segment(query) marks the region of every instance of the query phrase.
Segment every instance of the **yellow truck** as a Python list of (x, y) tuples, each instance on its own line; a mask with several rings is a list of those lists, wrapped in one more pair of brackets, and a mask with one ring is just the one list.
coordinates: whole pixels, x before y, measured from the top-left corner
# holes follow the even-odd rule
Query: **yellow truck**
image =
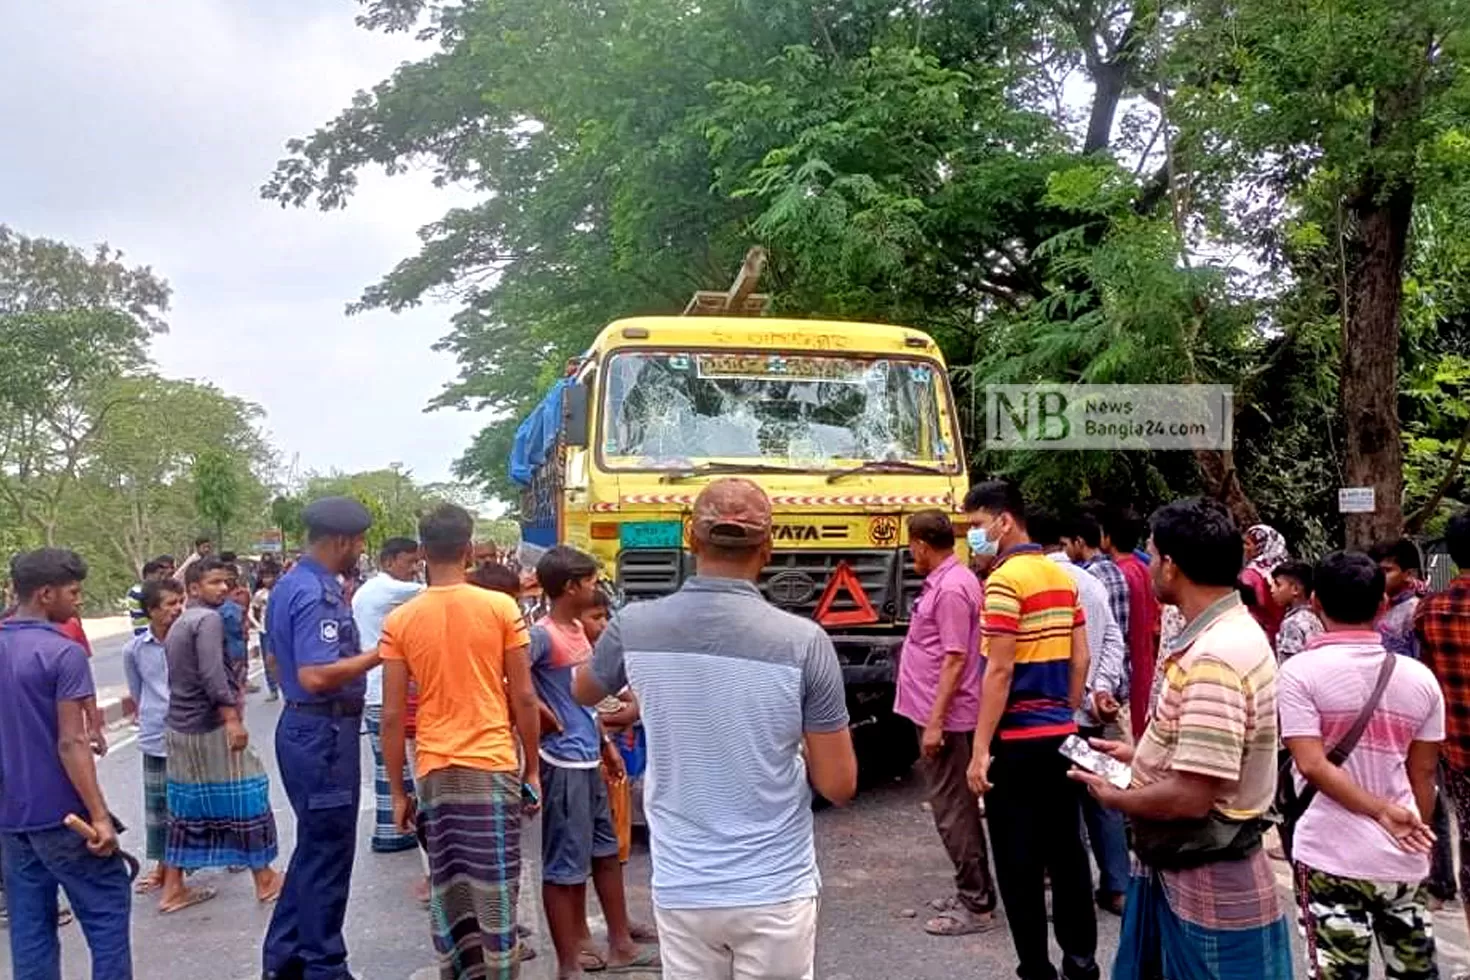
[(692, 503), (704, 484), (734, 474), (760, 483), (773, 502), (775, 551), (758, 584), (772, 605), (819, 621), (832, 636), (844, 673), (855, 732), (866, 760), (908, 761), (915, 745), (911, 724), (890, 724), (897, 655), (920, 583), (907, 550), (906, 515), (930, 508), (956, 513), (968, 485), (954, 400), (941, 352), (930, 337), (916, 329), (876, 324), (717, 316), (627, 318), (610, 324), (519, 429), (511, 461), (511, 476), (523, 486), (522, 539), (534, 547), (566, 542), (596, 556), (627, 602), (651, 599), (674, 592), (695, 571), (687, 544)]

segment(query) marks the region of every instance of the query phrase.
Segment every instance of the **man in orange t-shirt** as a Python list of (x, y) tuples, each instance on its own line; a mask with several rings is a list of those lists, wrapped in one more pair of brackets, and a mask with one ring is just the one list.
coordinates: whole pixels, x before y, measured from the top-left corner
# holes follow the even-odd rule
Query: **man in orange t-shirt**
[[(527, 629), (519, 608), (510, 597), (468, 584), (465, 571), (472, 557), (473, 517), (461, 507), (445, 504), (423, 517), (418, 528), (432, 586), (387, 616), (378, 648), (383, 664), (382, 748), (398, 827), (405, 834), (416, 827), (429, 859), (433, 940), (445, 976), (512, 977), (516, 966), (515, 899), (520, 872), (520, 826), (523, 790), (532, 810), (540, 799), (539, 761), (534, 751), (525, 752), (524, 773), (516, 749), (516, 734), (525, 746), (536, 746), (539, 734), (537, 702), (529, 669)], [(417, 687), (415, 800), (404, 783), (405, 721), (410, 679)]]

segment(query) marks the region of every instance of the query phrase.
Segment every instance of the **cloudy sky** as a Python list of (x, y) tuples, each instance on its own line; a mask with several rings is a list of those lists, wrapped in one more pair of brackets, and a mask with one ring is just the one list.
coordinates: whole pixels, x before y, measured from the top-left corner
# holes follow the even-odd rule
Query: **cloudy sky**
[(401, 462), (423, 480), (441, 479), (483, 421), (470, 413), (423, 412), (424, 405), (456, 371), (452, 358), (428, 349), (446, 330), (450, 307), (345, 317), (343, 306), (417, 246), (415, 231), (451, 205), (450, 194), (432, 189), (424, 175), (368, 176), (346, 211), (284, 210), (257, 194), (290, 137), (304, 135), (345, 106), (354, 92), (385, 78), (398, 63), (426, 53), (410, 38), (369, 33), (354, 26), (354, 0), (47, 0), (0, 4), (0, 221), (23, 233), (87, 245), (104, 240), (169, 279), (174, 291), (170, 334), (155, 341), (154, 356), (165, 375), (209, 380), (267, 410), (266, 428), (287, 465), (298, 453), (301, 471), (360, 470)]

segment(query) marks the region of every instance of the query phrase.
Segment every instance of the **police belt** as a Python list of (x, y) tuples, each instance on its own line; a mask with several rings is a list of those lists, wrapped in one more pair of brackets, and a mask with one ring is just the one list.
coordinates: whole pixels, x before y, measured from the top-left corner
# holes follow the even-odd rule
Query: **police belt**
[(358, 717), (364, 712), (364, 699), (352, 699), (350, 700), (336, 700), (325, 702), (305, 702), (288, 700), (285, 705), (288, 709), (306, 714), (335, 718), (350, 717)]

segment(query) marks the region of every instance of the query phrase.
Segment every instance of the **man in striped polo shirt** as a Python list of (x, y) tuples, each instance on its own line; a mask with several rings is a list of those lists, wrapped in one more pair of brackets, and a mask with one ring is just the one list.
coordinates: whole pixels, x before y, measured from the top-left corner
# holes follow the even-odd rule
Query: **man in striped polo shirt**
[(1148, 980), (1160, 976), (1198, 977), (1213, 980), (1291, 980), (1290, 941), (1269, 862), (1260, 845), (1262, 818), (1271, 805), (1277, 781), (1276, 660), (1265, 634), (1234, 588), (1243, 557), (1243, 538), (1227, 509), (1218, 501), (1201, 498), (1176, 502), (1159, 509), (1150, 520), (1150, 574), (1159, 601), (1178, 607), (1187, 624), (1165, 649), (1160, 667), (1163, 683), (1155, 711), (1137, 747), (1094, 739), (1093, 746), (1132, 766), (1132, 786), (1124, 791), (1081, 769), (1074, 773), (1103, 805), (1122, 811), (1131, 821), (1139, 860), (1130, 883), (1114, 976), (1115, 980)]
[(598, 640), (591, 663), (575, 672), (574, 693), (584, 706), (630, 685), (642, 707), (649, 750), (645, 803), (653, 844), (653, 890), (665, 980), (719, 980), (759, 976), (813, 978), (819, 884), (808, 782), (832, 803), (845, 804), (855, 792), (857, 773), (839, 664), (830, 639), (816, 623), (769, 606), (755, 583), (771, 556), (771, 504), (763, 490), (747, 479), (721, 479), (705, 487), (694, 504), (692, 538), (697, 574), (672, 596), (624, 607)]
[(1019, 962), (1021, 980), (1055, 980), (1058, 974), (1050, 959), (1047, 931), (1046, 878), (1050, 875), (1054, 931), (1063, 955), (1061, 974), (1069, 980), (1094, 980), (1100, 975), (1095, 959), (1097, 932), (1090, 867), (1081, 832), (1081, 798), (1077, 784), (1068, 778), (1069, 762), (1059, 751), (1062, 742), (1077, 731), (1073, 715), (1081, 703), (1089, 666), (1085, 619), (1074, 580), (1027, 537), (1025, 505), (1017, 487), (1003, 480), (973, 486), (965, 500), (973, 547), (999, 556), (986, 582), (981, 626), (983, 666), (981, 704), (969, 774), (970, 787), (985, 797), (997, 881)]

